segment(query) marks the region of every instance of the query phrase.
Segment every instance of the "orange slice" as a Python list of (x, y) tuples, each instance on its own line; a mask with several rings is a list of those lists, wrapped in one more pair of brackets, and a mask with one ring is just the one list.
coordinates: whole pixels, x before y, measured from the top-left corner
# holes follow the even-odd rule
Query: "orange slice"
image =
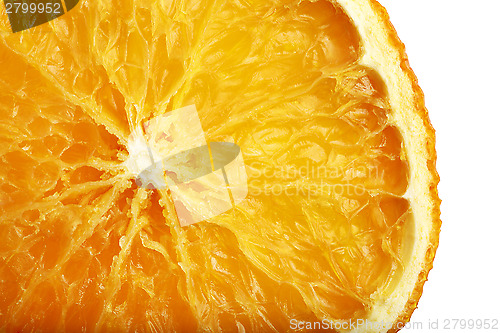
[[(197, 1), (102, 0), (82, 2), (71, 11), (47, 24), (12, 34), (4, 8), (0, 10), (0, 208), (0, 330), (10, 332), (26, 331), (255, 332), (276, 332), (326, 328), (338, 331), (381, 332), (401, 329), (414, 311), (435, 255), (440, 227), (434, 132), (430, 124), (421, 91), (385, 10), (374, 0), (297, 1), (279, 0), (215, 0)], [(230, 142), (240, 147), (249, 191), (245, 198), (220, 215), (206, 216), (201, 222), (181, 227), (173, 189), (140, 187), (135, 180), (140, 170), (129, 166), (143, 163), (132, 153), (130, 137), (152, 120), (194, 104), (206, 142)], [(201, 213), (201, 206), (214, 203), (207, 197), (188, 209)], [(185, 122), (172, 123), (173, 129), (190, 128)], [(193, 192), (192, 197), (203, 197), (204, 191)], [(185, 145), (187, 141), (177, 139), (174, 144)]]

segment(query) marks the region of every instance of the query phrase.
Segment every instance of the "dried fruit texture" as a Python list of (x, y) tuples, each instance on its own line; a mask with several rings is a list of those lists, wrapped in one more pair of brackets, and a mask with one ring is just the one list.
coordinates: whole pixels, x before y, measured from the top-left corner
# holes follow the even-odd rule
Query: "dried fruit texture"
[[(439, 200), (436, 193), (434, 135), (423, 106), (423, 98), (410, 69), (406, 66), (404, 51), (382, 7), (371, 0), (341, 1), (240, 1), (236, 0), (192, 1), (83, 1), (67, 14), (47, 24), (12, 35), (3, 8), (0, 25), (0, 121), (0, 329), (10, 332), (25, 331), (208, 331), (288, 331), (292, 319), (308, 321), (362, 319), (394, 323), (407, 321), (416, 305), (433, 258), (439, 229)], [(134, 176), (124, 165), (129, 134), (148, 119), (193, 103), (197, 107), (207, 141), (233, 142), (240, 145), (248, 174), (249, 196), (234, 209), (196, 225), (180, 228), (170, 192), (136, 187)]]

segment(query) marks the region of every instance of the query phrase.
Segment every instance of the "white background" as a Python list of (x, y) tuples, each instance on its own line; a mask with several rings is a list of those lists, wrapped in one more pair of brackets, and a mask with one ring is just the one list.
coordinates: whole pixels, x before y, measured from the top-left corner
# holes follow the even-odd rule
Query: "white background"
[[(405, 43), (410, 63), (424, 92), (432, 124), (436, 130), (438, 159), (437, 168), (442, 180), (438, 188), (442, 204), (442, 228), (440, 242), (433, 269), (425, 286), (423, 295), (410, 322), (423, 322), (423, 332), (489, 332), (483, 329), (444, 329), (444, 320), (449, 319), (500, 319), (500, 107), (500, 0), (461, 1), (457, 0), (378, 0), (387, 9), (400, 38)], [(427, 328), (429, 320), (439, 320), (440, 329), (436, 330)]]

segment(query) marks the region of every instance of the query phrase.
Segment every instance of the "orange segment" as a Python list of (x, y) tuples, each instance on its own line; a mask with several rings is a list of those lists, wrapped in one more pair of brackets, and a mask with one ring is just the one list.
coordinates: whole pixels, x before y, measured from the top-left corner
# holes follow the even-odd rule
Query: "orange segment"
[[(436, 191), (434, 137), (414, 75), (406, 64), (406, 55), (382, 7), (372, 0), (264, 1), (213, 0), (160, 2), (99, 0), (81, 2), (75, 9), (48, 24), (15, 34), (0, 33), (0, 59), (9, 64), (0, 75), (0, 328), (6, 331), (130, 331), (289, 332), (291, 320), (339, 323), (358, 320), (398, 324), (409, 320), (434, 257), (439, 229), (439, 201)], [(171, 190), (139, 188), (133, 179), (138, 175), (126, 168), (128, 136), (152, 118), (194, 103), (208, 142), (236, 142), (245, 160), (249, 194), (236, 208), (188, 227), (180, 227)], [(8, 31), (8, 21), (1, 11), (0, 30)]]

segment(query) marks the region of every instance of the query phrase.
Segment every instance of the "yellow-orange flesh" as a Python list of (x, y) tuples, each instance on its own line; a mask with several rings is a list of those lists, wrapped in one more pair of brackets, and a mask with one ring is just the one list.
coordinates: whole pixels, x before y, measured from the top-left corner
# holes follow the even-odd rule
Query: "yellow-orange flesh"
[[(358, 64), (364, 48), (354, 25), (338, 6), (327, 1), (161, 1), (84, 1), (69, 13), (47, 25), (16, 34), (0, 33), (0, 329), (9, 332), (39, 330), (48, 332), (65, 331), (195, 331), (287, 331), (291, 319), (314, 321), (364, 318), (371, 305), (370, 294), (393, 286), (404, 268), (404, 255), (411, 246), (412, 213), (404, 196), (408, 186), (408, 169), (403, 142), (397, 128), (389, 122), (391, 112), (384, 85), (377, 72)], [(126, 143), (131, 130), (150, 118), (195, 103), (208, 141), (232, 141), (241, 147), (248, 175), (249, 195), (235, 209), (196, 225), (180, 228), (169, 191), (138, 188), (122, 162), (127, 158)], [(8, 22), (2, 8), (0, 29), (8, 31)]]

